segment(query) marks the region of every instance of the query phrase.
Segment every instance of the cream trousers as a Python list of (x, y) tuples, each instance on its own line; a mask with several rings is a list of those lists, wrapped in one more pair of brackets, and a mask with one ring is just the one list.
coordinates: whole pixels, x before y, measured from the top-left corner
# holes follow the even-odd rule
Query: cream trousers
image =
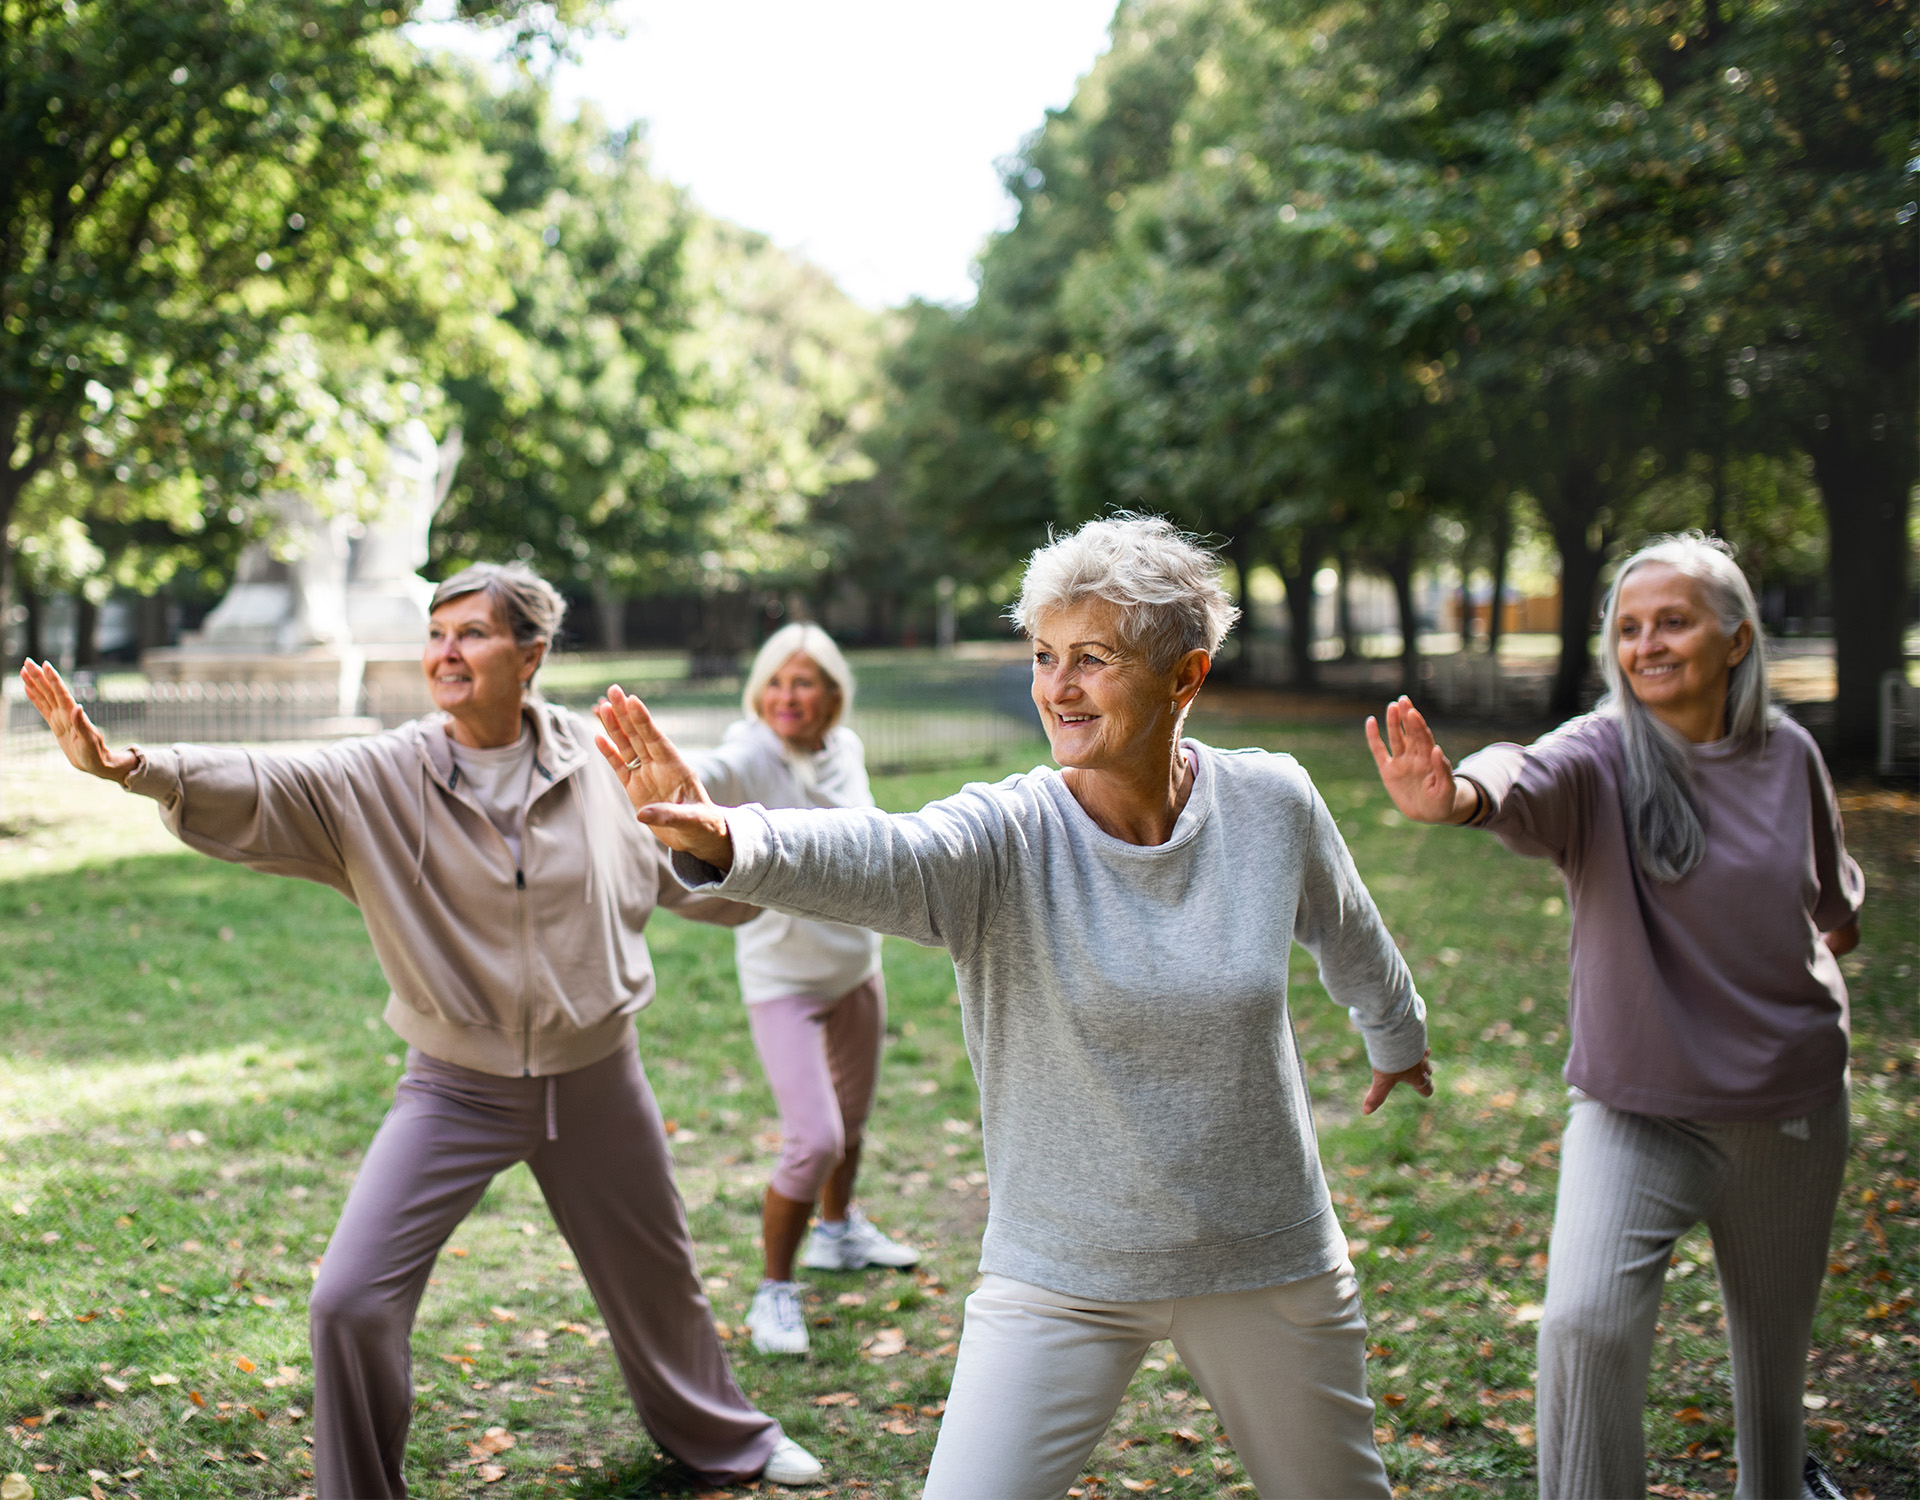
[(1169, 1338), (1216, 1413), (1261, 1496), (1342, 1500), (1387, 1500), (1390, 1486), (1372, 1436), (1373, 1405), (1366, 1393), (1365, 1324), (1351, 1265), (1318, 1276), (1253, 1291), (1140, 1302), (1108, 1302), (1072, 1297), (989, 1273), (968, 1300), (956, 1368), (924, 1500), (1058, 1500), (1075, 1481), (1113, 1416), (1138, 1365), (1153, 1341)]

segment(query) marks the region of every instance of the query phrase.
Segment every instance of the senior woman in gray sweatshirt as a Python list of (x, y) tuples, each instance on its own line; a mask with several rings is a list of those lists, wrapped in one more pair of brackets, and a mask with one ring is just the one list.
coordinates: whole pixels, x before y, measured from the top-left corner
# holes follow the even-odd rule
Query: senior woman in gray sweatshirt
[(955, 962), (967, 1046), (979, 1085), (992, 1210), (927, 1494), (933, 1500), (1047, 1500), (1065, 1493), (1106, 1427), (1148, 1345), (1171, 1338), (1263, 1495), (1383, 1498), (1389, 1486), (1373, 1440), (1358, 1289), (1321, 1170), (1287, 1007), (1288, 958), (1296, 939), (1317, 957), (1328, 992), (1351, 1008), (1375, 1071), (1362, 1108), (1371, 1113), (1398, 1081), (1430, 1093), (1423, 1005), (1320, 796), (1292, 758), (1258, 751), (1219, 752), (1179, 732), (1234, 615), (1213, 559), (1162, 521), (1125, 517), (1092, 523), (1033, 555), (1016, 613), (1033, 646), (1033, 694), (1060, 766), (966, 789), (915, 814), (717, 807), (638, 701), (612, 689), (599, 710), (608, 755), (643, 821), (675, 851), (675, 872), (702, 892), (947, 946)]

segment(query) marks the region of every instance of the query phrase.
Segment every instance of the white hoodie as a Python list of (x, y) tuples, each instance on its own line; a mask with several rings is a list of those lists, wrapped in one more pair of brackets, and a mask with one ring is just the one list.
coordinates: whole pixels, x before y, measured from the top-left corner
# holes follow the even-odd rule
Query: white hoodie
[[(875, 805), (864, 766), (864, 746), (853, 730), (838, 725), (827, 733), (822, 751), (812, 754), (793, 750), (764, 722), (743, 720), (729, 725), (717, 750), (689, 756), (714, 802), (727, 806), (757, 804), (769, 808), (871, 808)], [(737, 970), (744, 1000), (752, 1004), (792, 995), (824, 1000), (839, 998), (875, 974), (880, 968), (880, 936), (866, 929), (768, 911), (735, 929)]]

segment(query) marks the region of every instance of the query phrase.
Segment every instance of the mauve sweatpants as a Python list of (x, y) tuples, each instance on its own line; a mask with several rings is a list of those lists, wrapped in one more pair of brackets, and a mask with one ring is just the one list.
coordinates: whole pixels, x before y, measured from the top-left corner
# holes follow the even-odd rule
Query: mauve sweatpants
[(812, 1203), (849, 1148), (858, 1144), (875, 1096), (885, 1032), (886, 1005), (883, 978), (878, 972), (839, 998), (824, 1000), (788, 995), (748, 1005), (751, 1032), (781, 1118), (782, 1152), (771, 1181), (772, 1189), (793, 1202)]
[(701, 1284), (658, 1110), (632, 1040), (621, 1051), (588, 1067), (551, 1077), (511, 1078), (476, 1072), (410, 1050), (394, 1103), (367, 1152), (324, 1257), (310, 1300), (316, 1485), (321, 1500), (382, 1500), (407, 1494), (402, 1468), (412, 1403), (410, 1331), (438, 1251), (499, 1171), (527, 1161), (595, 1299), (639, 1417), (658, 1445), (712, 1484), (734, 1483), (758, 1476), (780, 1438), (779, 1425), (748, 1403), (731, 1376)]

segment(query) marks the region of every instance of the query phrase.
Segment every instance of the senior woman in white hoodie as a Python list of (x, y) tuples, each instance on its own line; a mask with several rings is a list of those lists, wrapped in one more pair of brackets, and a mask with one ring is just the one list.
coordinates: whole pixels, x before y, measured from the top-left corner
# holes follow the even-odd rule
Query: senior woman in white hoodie
[(1318, 793), (1293, 759), (1256, 750), (1220, 752), (1180, 732), (1234, 615), (1212, 558), (1161, 520), (1124, 517), (1092, 523), (1031, 558), (1016, 615), (1033, 643), (1033, 693), (1058, 763), (895, 816), (872, 810), (720, 809), (638, 701), (612, 689), (599, 708), (603, 752), (622, 776), (639, 818), (675, 851), (674, 871), (696, 888), (817, 919), (864, 925), (951, 950), (969, 1053), (979, 1084), (992, 1209), (927, 1491), (932, 1500), (1055, 1500), (1074, 1482), (1152, 1341), (1172, 1339), (1263, 1495), (1385, 1498), (1388, 1480), (1374, 1444), (1358, 1288), (1317, 1157), (1306, 1088), (1288, 1014), (1289, 950), (1296, 939), (1317, 957), (1329, 993), (1349, 1006), (1375, 1070), (1361, 1108), (1370, 1114), (1400, 1081), (1430, 1092), (1423, 1005)]
[[(822, 1213), (803, 1258), (809, 1268), (839, 1270), (913, 1266), (918, 1252), (885, 1236), (852, 1202), (863, 1130), (875, 1093), (886, 1025), (879, 935), (868, 929), (767, 911), (735, 930), (737, 969), (754, 1041), (781, 1117), (782, 1152), (763, 1202), (764, 1275), (746, 1320), (753, 1343), (764, 1353), (803, 1354), (810, 1341), (792, 1265), (817, 1197)], [(757, 654), (742, 691), (743, 720), (730, 725), (719, 748), (695, 758), (699, 777), (717, 803), (786, 808), (873, 807), (861, 740), (843, 721), (856, 690), (852, 672), (832, 639), (818, 625), (795, 622), (773, 633)]]
[(75, 767), (156, 801), (170, 830), (191, 848), (228, 861), (328, 885), (359, 907), (389, 986), (386, 1021), (410, 1047), (393, 1103), (355, 1175), (308, 1302), (314, 1373), (314, 1462), (319, 1500), (374, 1500), (408, 1493), (403, 1469), (413, 1398), (410, 1326), (441, 1246), (502, 1170), (527, 1161), (596, 1299), (638, 1415), (661, 1447), (710, 1483), (813, 1481), (822, 1467), (745, 1398), (731, 1376), (701, 1284), (659, 1112), (638, 1054), (634, 1015), (654, 998), (654, 974), (642, 931), (657, 904), (730, 925), (752, 914), (733, 904), (690, 901), (628, 818), (620, 787), (593, 753), (587, 726), (530, 691), (565, 607), (557, 592), (527, 569), (479, 564), (438, 585), (421, 664), (438, 713), (389, 731), (307, 751), (271, 752), (207, 745), (111, 749), (50, 666), (25, 664), (26, 690)]

